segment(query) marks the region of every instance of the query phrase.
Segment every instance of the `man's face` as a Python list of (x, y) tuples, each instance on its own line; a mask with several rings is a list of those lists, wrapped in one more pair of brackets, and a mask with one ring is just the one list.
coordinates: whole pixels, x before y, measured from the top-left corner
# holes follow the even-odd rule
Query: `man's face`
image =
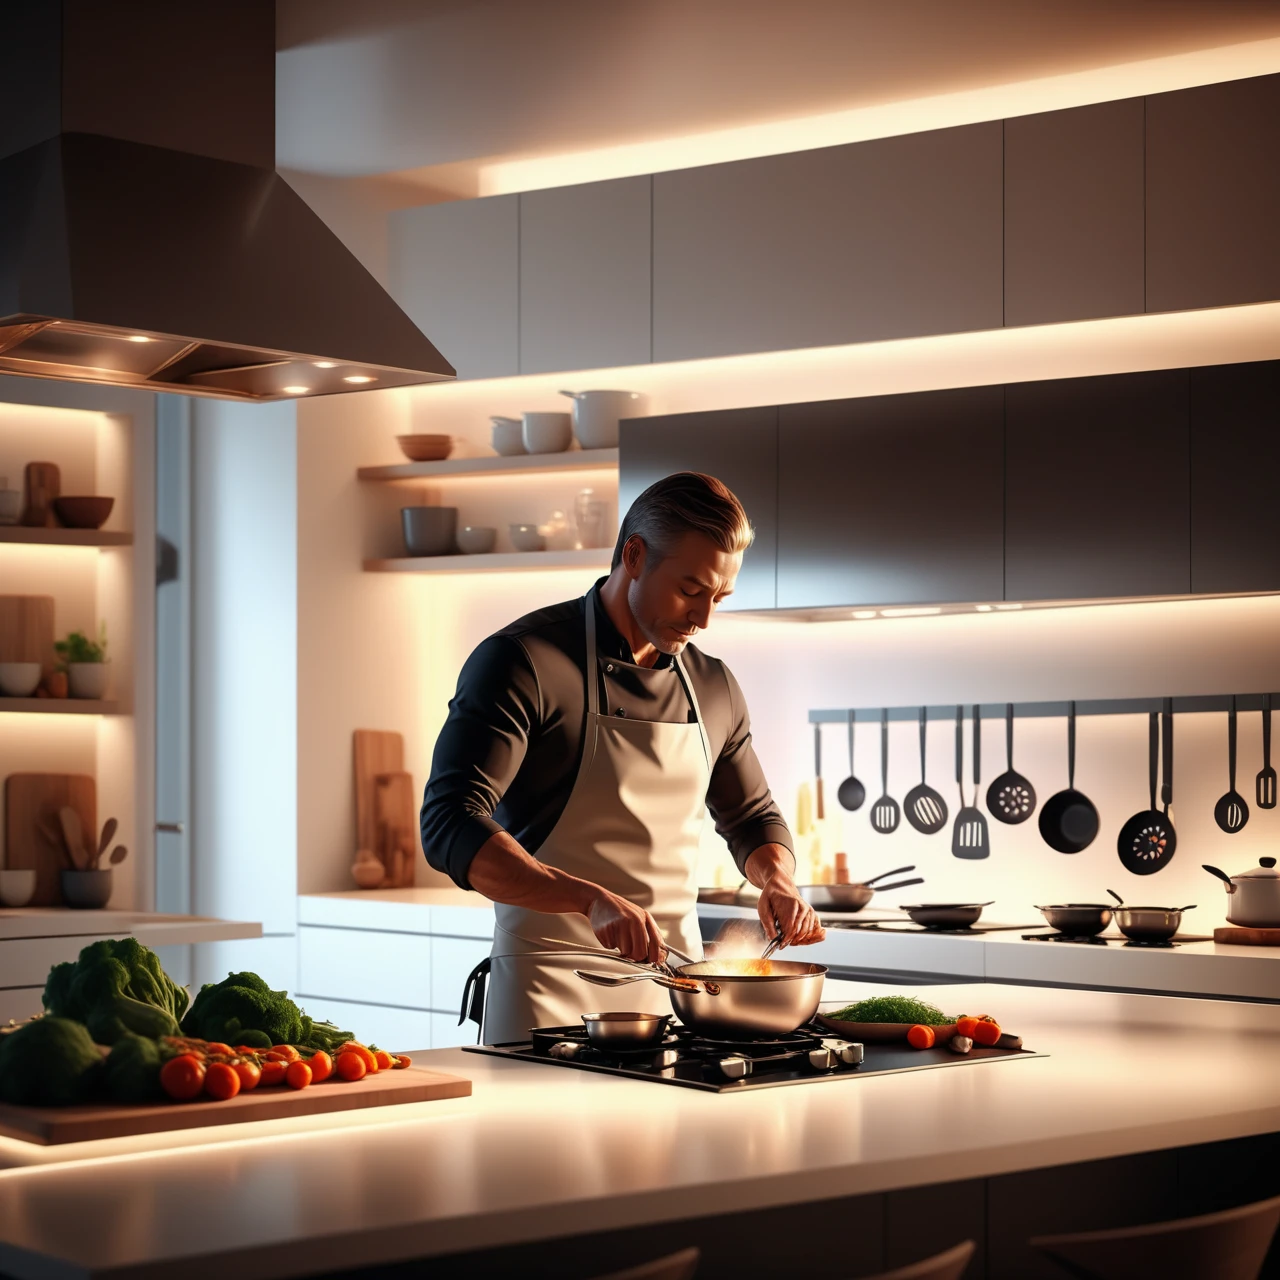
[(657, 562), (638, 538), (630, 541), (623, 555), (630, 579), (627, 598), (633, 616), (644, 637), (662, 653), (678, 656), (692, 637), (706, 628), (717, 605), (732, 593), (742, 561), (741, 553), (728, 554), (704, 535), (692, 531), (685, 534), (670, 555)]

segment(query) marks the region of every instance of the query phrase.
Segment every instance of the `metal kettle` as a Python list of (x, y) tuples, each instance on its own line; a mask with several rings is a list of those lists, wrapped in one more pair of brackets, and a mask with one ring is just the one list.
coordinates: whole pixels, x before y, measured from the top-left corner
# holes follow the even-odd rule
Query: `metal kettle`
[(1227, 920), (1232, 924), (1243, 927), (1280, 929), (1280, 872), (1276, 868), (1277, 859), (1273, 857), (1260, 857), (1258, 866), (1231, 877), (1214, 867), (1205, 865), (1204, 869), (1223, 881), (1228, 898)]

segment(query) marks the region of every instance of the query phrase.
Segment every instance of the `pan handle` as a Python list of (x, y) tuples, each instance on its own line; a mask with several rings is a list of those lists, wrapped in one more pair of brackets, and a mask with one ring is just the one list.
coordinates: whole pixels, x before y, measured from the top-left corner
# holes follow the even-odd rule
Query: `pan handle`
[(865, 886), (869, 887), (879, 881), (895, 875), (911, 872), (916, 869), (915, 864), (912, 864), (893, 869), (877, 875), (861, 882)]
[(593, 985), (612, 988), (631, 984), (635, 982), (649, 980), (664, 988), (694, 994), (719, 995), (720, 987), (715, 983), (706, 983), (688, 978), (670, 978), (658, 973), (623, 975), (610, 975), (575, 969), (575, 976)]
[(1164, 698), (1163, 703), (1162, 742), (1163, 754), (1163, 778), (1161, 797), (1164, 813), (1168, 816), (1173, 799), (1173, 698)]
[(919, 877), (909, 879), (893, 883), (893, 884), (882, 886), (875, 892), (882, 893), (923, 883), (925, 878)]

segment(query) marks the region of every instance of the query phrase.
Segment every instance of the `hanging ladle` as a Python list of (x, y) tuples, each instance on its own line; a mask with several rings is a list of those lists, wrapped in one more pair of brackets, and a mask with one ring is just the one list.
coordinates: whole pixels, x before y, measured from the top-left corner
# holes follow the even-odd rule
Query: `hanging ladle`
[(855, 712), (849, 709), (847, 729), (849, 764), (850, 774), (838, 787), (837, 800), (846, 811), (856, 811), (864, 804), (866, 797), (865, 785), (856, 777), (854, 766), (854, 736)]

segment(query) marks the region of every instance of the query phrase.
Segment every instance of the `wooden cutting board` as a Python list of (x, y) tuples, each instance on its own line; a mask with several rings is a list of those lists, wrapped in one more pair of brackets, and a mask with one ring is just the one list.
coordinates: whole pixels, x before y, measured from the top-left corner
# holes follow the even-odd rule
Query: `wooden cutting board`
[(52, 673), (56, 659), (54, 648), (55, 606), (53, 596), (0, 595), (0, 662), (41, 662), (45, 676)]
[(98, 835), (95, 779), (87, 775), (15, 773), (5, 779), (6, 832), (4, 865), (9, 869), (34, 869), (37, 873), (37, 887), (31, 906), (55, 906), (63, 903), (58, 873), (68, 865), (60, 845), (52, 843), (40, 829), (42, 823), (59, 830), (58, 811), (69, 804), (79, 815), (86, 842), (96, 848)]
[(353, 734), (356, 813), (356, 850), (368, 849), (377, 853), (379, 849), (378, 832), (377, 779), (379, 775), (403, 772), (403, 737), (399, 733), (374, 730), (356, 729)]
[(60, 470), (56, 464), (48, 462), (28, 462), (24, 472), (24, 508), (20, 523), (25, 526), (56, 527), (58, 523), (52, 501), (60, 496)]
[(1272, 946), (1280, 946), (1280, 928), (1255, 928), (1234, 926), (1215, 928), (1213, 937), (1216, 943), (1227, 943), (1239, 945)]
[(387, 872), (384, 887), (412, 887), (415, 882), (416, 863), (420, 846), (417, 830), (417, 800), (412, 775), (405, 770), (376, 775), (376, 806), (378, 829), (378, 844), (374, 847)]
[(335, 1078), (298, 1090), (281, 1087), (259, 1088), (224, 1101), (165, 1102), (134, 1105), (94, 1105), (59, 1107), (26, 1107), (0, 1103), (0, 1132), (28, 1142), (51, 1145), (300, 1116), (471, 1096), (471, 1080), (417, 1067), (385, 1071), (352, 1083)]

